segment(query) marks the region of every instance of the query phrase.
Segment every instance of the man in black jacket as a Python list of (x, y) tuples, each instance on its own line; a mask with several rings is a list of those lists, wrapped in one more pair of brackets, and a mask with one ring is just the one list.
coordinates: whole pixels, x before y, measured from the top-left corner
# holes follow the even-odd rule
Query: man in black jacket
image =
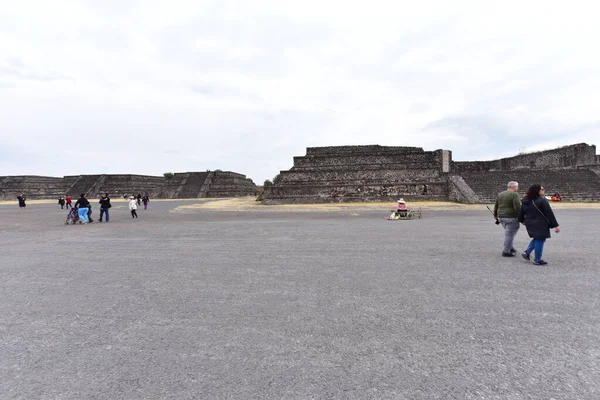
[(106, 217), (106, 221), (108, 224), (109, 220), (109, 208), (111, 208), (110, 199), (108, 193), (105, 193), (100, 199), (99, 204), (100, 202), (100, 213), (99, 222), (102, 222), (103, 216), (105, 213)]

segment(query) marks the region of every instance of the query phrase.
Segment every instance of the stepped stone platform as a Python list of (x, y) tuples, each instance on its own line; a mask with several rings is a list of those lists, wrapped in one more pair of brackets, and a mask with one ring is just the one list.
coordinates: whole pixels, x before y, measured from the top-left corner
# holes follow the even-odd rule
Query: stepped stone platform
[(244, 175), (235, 172), (219, 171), (215, 171), (211, 177), (210, 175), (210, 184), (206, 186), (206, 195), (201, 197), (208, 197), (212, 198), (223, 197), (233, 197), (251, 195), (256, 195), (256, 185)]
[(489, 161), (452, 161), (452, 151), (446, 150), (425, 151), (419, 147), (353, 146), (307, 148), (306, 156), (295, 157), (292, 169), (280, 173), (281, 180), (278, 184), (265, 189), (263, 198), (267, 204), (366, 201), (383, 200), (394, 201), (401, 197), (407, 200), (453, 200), (470, 203), (486, 203), (493, 202), (498, 192), (505, 190), (507, 182), (514, 180), (519, 182), (523, 194), (532, 183), (542, 183), (550, 194), (558, 190), (566, 201), (594, 202), (600, 200), (600, 157), (596, 153), (596, 146), (582, 143), (551, 150), (520, 155), (513, 157)]
[(107, 192), (113, 197), (119, 197), (126, 194), (143, 194), (147, 192), (151, 198), (192, 198), (215, 197), (229, 197), (254, 195), (256, 191), (256, 185), (244, 175), (227, 171), (195, 172), (175, 173), (172, 179), (156, 176), (136, 175), (132, 174), (114, 175), (107, 174), (95, 175), (82, 175), (66, 176), (62, 178), (56, 177), (32, 176), (0, 176), (0, 199), (7, 200), (15, 199), (18, 193), (23, 192), (28, 199), (56, 199), (67, 194), (76, 198), (83, 192), (89, 197), (95, 197), (100, 194)]

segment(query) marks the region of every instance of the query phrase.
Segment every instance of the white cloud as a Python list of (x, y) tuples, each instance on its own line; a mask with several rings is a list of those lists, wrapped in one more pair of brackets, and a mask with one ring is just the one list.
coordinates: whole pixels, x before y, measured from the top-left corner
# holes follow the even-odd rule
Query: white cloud
[(597, 107), (600, 90), (600, 57), (595, 50), (600, 34), (595, 18), (599, 7), (593, 3), (509, 2), (377, 1), (372, 3), (309, 0), (297, 3), (271, 0), (244, 1), (104, 2), (53, 1), (6, 2), (0, 15), (0, 144), (13, 155), (0, 161), (0, 175), (28, 173), (60, 175), (99, 172), (128, 172), (154, 174), (170, 171), (228, 169), (244, 173), (259, 183), (291, 165), (293, 155), (302, 155), (306, 146), (356, 144), (405, 145), (452, 149), (455, 159), (480, 159), (513, 154), (523, 147), (543, 147), (584, 141), (592, 144), (599, 137)]

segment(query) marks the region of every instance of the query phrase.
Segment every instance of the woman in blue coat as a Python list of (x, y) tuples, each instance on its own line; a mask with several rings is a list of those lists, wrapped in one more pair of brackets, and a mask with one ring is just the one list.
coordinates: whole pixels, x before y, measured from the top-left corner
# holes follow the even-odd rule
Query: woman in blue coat
[(543, 250), (546, 239), (551, 238), (550, 229), (555, 229), (556, 234), (560, 232), (560, 228), (548, 201), (544, 196), (545, 190), (539, 183), (531, 186), (527, 192), (526, 197), (522, 200), (522, 204), (518, 220), (525, 225), (528, 233), (532, 239), (528, 247), (522, 254), (523, 258), (530, 260), (531, 253), (534, 252), (534, 265), (545, 265), (548, 263), (542, 259)]

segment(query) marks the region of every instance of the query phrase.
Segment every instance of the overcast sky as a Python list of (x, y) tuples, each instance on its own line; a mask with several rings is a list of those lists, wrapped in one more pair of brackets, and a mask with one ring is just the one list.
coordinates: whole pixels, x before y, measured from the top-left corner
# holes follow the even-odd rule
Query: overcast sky
[(422, 146), (425, 150), (451, 149), (455, 160), (484, 160), (513, 155), (522, 150), (534, 150), (580, 142), (600, 145), (600, 39), (599, 8), (593, 2), (509, 1), (348, 1), (322, 0), (182, 1), (118, 0), (86, 1), (0, 1), (0, 175), (29, 174), (58, 176), (87, 173), (133, 173), (159, 175), (168, 171), (177, 172), (221, 169), (244, 173), (258, 184), (293, 165), (293, 156), (304, 155), (306, 146), (365, 144)]

